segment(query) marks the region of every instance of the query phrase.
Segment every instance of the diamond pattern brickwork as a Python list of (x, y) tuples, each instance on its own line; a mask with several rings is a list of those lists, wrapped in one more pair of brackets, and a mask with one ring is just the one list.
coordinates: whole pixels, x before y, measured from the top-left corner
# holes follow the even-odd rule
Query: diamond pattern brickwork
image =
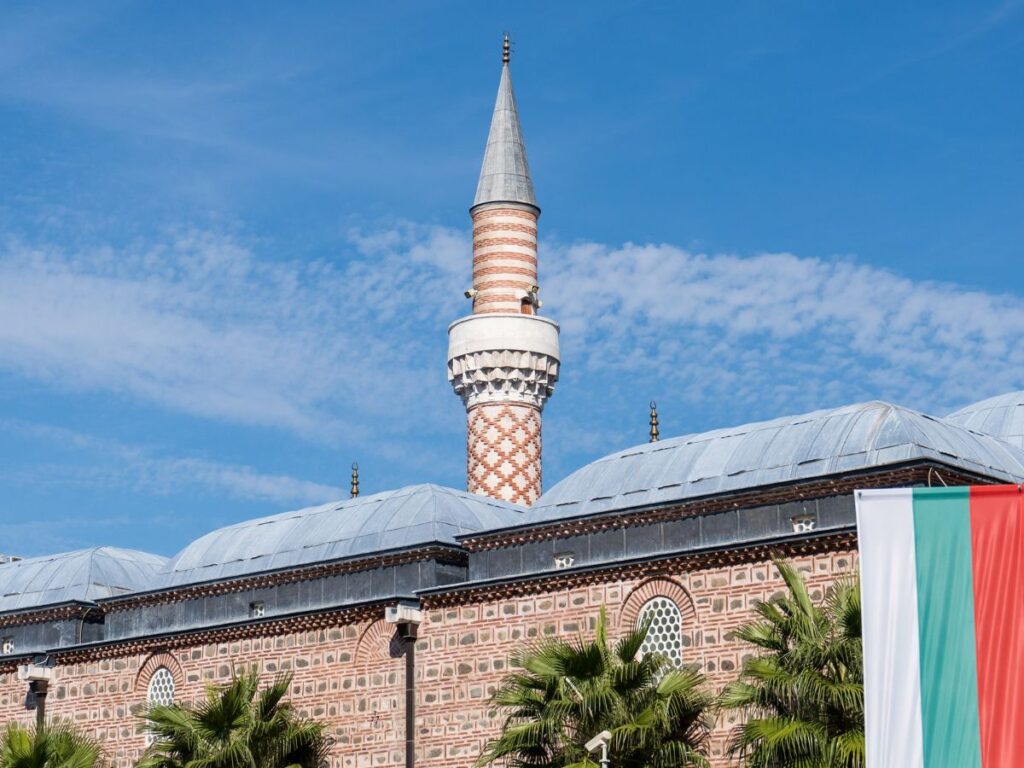
[(478, 405), (467, 412), (467, 485), (470, 492), (523, 505), (532, 505), (541, 494), (542, 483), (541, 468), (541, 415), (539, 410), (529, 405), (495, 403)]

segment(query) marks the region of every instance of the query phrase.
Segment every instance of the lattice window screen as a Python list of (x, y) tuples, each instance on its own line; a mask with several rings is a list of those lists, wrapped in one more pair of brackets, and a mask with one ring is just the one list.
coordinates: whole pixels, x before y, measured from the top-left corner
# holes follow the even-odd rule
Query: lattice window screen
[(641, 654), (658, 653), (664, 656), (675, 666), (682, 666), (682, 614), (676, 603), (669, 598), (660, 596), (653, 598), (643, 605), (638, 615), (638, 625), (642, 625), (651, 616), (651, 624), (645, 641), (640, 650)]

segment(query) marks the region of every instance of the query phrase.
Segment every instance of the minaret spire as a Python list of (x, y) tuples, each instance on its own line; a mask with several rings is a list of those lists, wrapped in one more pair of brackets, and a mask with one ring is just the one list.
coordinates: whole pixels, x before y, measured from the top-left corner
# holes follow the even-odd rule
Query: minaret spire
[(531, 178), (509, 67), (509, 40), (506, 34), (503, 50), (503, 65), (494, 109), (473, 207), (495, 202), (515, 202), (533, 206), (539, 212)]
[(509, 67), (510, 42), (507, 34), (503, 40), (502, 71), (476, 193), (470, 212), (473, 223), (473, 282), (465, 296), (472, 299), (472, 314), (449, 327), (448, 376), (467, 409), (467, 486), (471, 492), (529, 505), (541, 494), (541, 412), (557, 381), (559, 370), (558, 324), (539, 315), (540, 303), (537, 264), (537, 225), (540, 213), (534, 193)]

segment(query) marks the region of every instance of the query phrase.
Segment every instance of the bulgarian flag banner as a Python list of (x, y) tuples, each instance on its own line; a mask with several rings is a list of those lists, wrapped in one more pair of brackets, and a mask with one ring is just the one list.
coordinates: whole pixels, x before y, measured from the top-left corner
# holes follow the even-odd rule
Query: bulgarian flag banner
[(1024, 765), (1024, 499), (1018, 486), (963, 487), (857, 491), (856, 498), (861, 578), (865, 684), (866, 768), (1004, 768)]

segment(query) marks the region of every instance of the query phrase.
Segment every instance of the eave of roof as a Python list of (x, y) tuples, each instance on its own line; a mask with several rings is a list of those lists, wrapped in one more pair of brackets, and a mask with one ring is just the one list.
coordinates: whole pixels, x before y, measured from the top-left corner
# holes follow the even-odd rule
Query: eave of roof
[(665, 505), (691, 499), (917, 461), (932, 460), (968, 472), (1007, 482), (1024, 482), (1024, 451), (996, 438), (973, 431), (944, 420), (887, 403), (874, 401), (707, 432), (638, 446), (604, 457), (574, 472), (543, 495), (523, 522), (543, 523), (631, 508)]

